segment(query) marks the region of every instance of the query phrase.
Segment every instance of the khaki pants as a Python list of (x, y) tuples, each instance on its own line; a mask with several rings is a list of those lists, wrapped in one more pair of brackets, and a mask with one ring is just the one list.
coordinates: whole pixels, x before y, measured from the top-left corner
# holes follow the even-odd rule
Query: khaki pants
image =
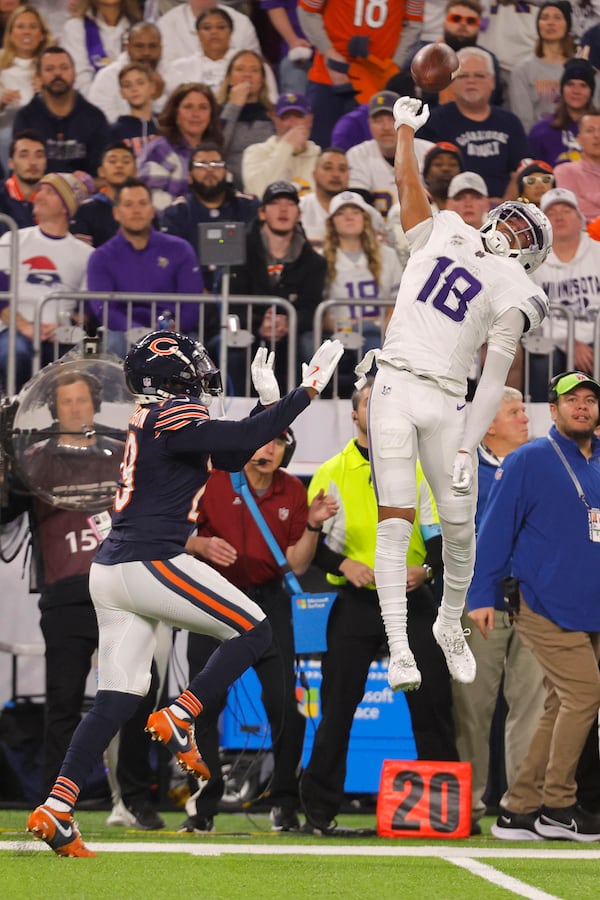
[(545, 694), (542, 671), (531, 651), (524, 646), (515, 628), (509, 623), (507, 614), (496, 609), (494, 627), (485, 639), (467, 615), (463, 616), (463, 626), (472, 629), (468, 642), (477, 662), (476, 680), (471, 685), (452, 681), (456, 742), (460, 759), (472, 764), (472, 817), (475, 822), (485, 814), (486, 806), (482, 799), (488, 782), (490, 730), (503, 675), (504, 679), (503, 691), (508, 707), (504, 736), (506, 773), (508, 785), (512, 783), (525, 756), (542, 714)]
[(530, 648), (543, 670), (546, 693), (543, 713), (526, 756), (514, 781), (510, 783), (505, 805), (512, 812), (525, 813), (535, 811), (542, 805), (557, 808), (566, 808), (576, 803), (576, 789), (575, 774), (580, 755), (600, 705), (600, 673), (598, 667), (600, 652), (600, 632), (590, 633), (564, 630), (546, 618), (533, 612), (522, 599), (516, 626), (524, 644)]

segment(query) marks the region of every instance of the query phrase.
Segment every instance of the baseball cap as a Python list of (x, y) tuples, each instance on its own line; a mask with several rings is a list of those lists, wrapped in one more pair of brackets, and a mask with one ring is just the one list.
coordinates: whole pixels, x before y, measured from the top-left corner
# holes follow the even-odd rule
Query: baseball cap
[(555, 403), (559, 397), (569, 392), (582, 385), (587, 385), (595, 394), (600, 401), (600, 384), (586, 374), (578, 371), (561, 373), (553, 378), (549, 383), (548, 392), (548, 399), (550, 403)]
[(273, 202), (277, 197), (286, 196), (292, 199), (295, 203), (299, 204), (299, 197), (297, 189), (291, 181), (279, 180), (268, 185), (263, 195), (262, 202), (263, 206)]
[(581, 212), (579, 208), (577, 198), (574, 192), (565, 188), (552, 188), (543, 195), (540, 202), (540, 208), (545, 213), (549, 207), (557, 203), (563, 203), (572, 206), (581, 216)]
[(393, 114), (393, 108), (395, 103), (400, 97), (400, 95), (392, 91), (383, 90), (377, 93), (370, 98), (368, 106), (368, 114), (369, 118), (381, 112), (385, 112)]
[(281, 116), (288, 112), (293, 111), (299, 112), (305, 115), (310, 115), (312, 111), (309, 102), (304, 94), (293, 92), (287, 92), (278, 97), (275, 107), (275, 115)]
[(453, 198), (463, 191), (472, 191), (488, 198), (488, 190), (485, 181), (478, 173), (469, 171), (462, 172), (452, 178), (448, 188), (448, 198)]
[(423, 176), (427, 175), (430, 165), (436, 157), (443, 153), (447, 153), (453, 155), (459, 164), (461, 172), (464, 168), (463, 158), (460, 149), (456, 144), (446, 141), (436, 143), (427, 150), (423, 162)]
[(367, 203), (361, 195), (353, 191), (347, 190), (335, 195), (330, 202), (328, 216), (330, 218), (342, 207), (346, 205), (353, 205), (358, 207), (370, 215), (373, 208)]
[(40, 180), (39, 185), (44, 184), (50, 185), (56, 192), (62, 201), (68, 216), (71, 217), (75, 214), (81, 203), (91, 195), (94, 191), (94, 185), (93, 180), (90, 175), (85, 178), (66, 172), (55, 172), (44, 175)]

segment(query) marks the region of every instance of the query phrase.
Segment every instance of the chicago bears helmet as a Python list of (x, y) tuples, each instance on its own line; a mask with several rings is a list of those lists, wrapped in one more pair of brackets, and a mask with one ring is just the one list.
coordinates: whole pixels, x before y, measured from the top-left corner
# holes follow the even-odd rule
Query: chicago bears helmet
[[(493, 255), (517, 259), (528, 273), (535, 271), (545, 260), (550, 250), (553, 238), (552, 227), (546, 215), (535, 204), (516, 201), (507, 201), (500, 204), (489, 212), (485, 221), (479, 230), (486, 250)], [(503, 227), (498, 227), (501, 222)], [(511, 246), (516, 243), (516, 247)]]
[(132, 348), (125, 357), (124, 370), (126, 384), (139, 403), (146, 404), (160, 401), (170, 397), (183, 394), (198, 398), (207, 406), (213, 397), (221, 394), (222, 388), (220, 373), (200, 342), (176, 332), (155, 331), (147, 335)]

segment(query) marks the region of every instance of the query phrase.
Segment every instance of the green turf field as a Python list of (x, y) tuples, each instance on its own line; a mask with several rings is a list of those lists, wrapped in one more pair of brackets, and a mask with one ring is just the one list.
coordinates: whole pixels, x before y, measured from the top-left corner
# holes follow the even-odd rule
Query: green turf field
[[(553, 842), (506, 843), (488, 835), (493, 819), (483, 820), (483, 836), (461, 841), (414, 841), (381, 839), (376, 837), (324, 837), (271, 833), (267, 815), (219, 815), (216, 820), (217, 832), (208, 836), (181, 835), (175, 830), (182, 820), (181, 812), (163, 814), (167, 829), (156, 832), (136, 832), (104, 825), (107, 812), (78, 812), (77, 819), (87, 846), (99, 853), (96, 859), (60, 859), (25, 833), (26, 811), (0, 810), (0, 889), (2, 898), (108, 900), (113, 898), (184, 897), (211, 900), (305, 900), (324, 898), (372, 900), (491, 900), (518, 896), (538, 900), (595, 900), (599, 897), (600, 845)], [(339, 825), (350, 828), (375, 828), (374, 816), (339, 816)]]

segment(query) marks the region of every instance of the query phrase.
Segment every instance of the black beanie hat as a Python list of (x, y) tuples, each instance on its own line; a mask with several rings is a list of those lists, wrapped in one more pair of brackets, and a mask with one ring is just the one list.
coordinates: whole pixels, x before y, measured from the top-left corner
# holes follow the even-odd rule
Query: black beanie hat
[(564, 70), (560, 82), (561, 91), (568, 80), (575, 79), (584, 81), (590, 88), (593, 93), (595, 89), (595, 70), (592, 64), (587, 59), (581, 58), (573, 58), (564, 63)]
[(572, 11), (570, 2), (567, 0), (554, 0), (554, 2), (545, 2), (540, 6), (536, 22), (536, 26), (539, 35), (539, 29), (538, 25), (540, 16), (543, 10), (549, 7), (556, 7), (563, 15), (567, 24), (567, 32), (571, 32), (572, 22)]

